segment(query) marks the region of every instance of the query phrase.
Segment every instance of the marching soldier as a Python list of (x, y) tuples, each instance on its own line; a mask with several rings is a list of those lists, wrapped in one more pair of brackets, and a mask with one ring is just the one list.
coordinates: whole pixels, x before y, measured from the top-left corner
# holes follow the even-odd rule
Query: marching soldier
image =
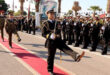
[(31, 23), (32, 25), (32, 18), (30, 17), (28, 21), (28, 23), (27, 27), (28, 27), (27, 31), (30, 35), (31, 33), (32, 27)]
[(68, 45), (72, 45), (72, 44), (74, 41), (74, 35), (73, 31), (74, 27), (74, 22), (71, 18), (68, 23), (68, 29), (67, 27), (68, 31), (67, 35), (68, 41)]
[(83, 45), (82, 49), (87, 49), (87, 48), (89, 44), (89, 34), (91, 22), (90, 24), (89, 19), (89, 15), (86, 15), (86, 19), (84, 23), (82, 24), (83, 28)]
[(43, 23), (42, 34), (42, 36), (46, 38), (46, 42), (45, 45), (48, 50), (48, 60), (47, 58), (48, 67), (47, 68), (50, 75), (54, 75), (53, 70), (54, 63), (54, 59), (56, 51), (56, 49), (59, 49), (65, 53), (69, 55), (76, 61), (80, 61), (82, 57), (83, 57), (85, 52), (81, 52), (83, 53), (80, 55), (76, 52), (72, 50), (72, 49), (67, 46), (61, 38), (60, 34), (61, 34), (59, 29), (60, 25), (59, 27), (56, 20), (55, 22), (55, 12), (52, 10), (48, 10), (50, 11), (47, 11), (48, 20), (47, 21)]
[(83, 40), (83, 24), (84, 20), (81, 16), (80, 21), (81, 25), (80, 26), (80, 30), (81, 28), (80, 33), (79, 40), (79, 44), (82, 44)]
[(24, 21), (25, 19), (22, 15), (21, 20), (21, 29), (22, 33), (25, 28), (25, 24)]
[(12, 47), (12, 34), (14, 33), (16, 36), (19, 43), (21, 40), (21, 39), (18, 33), (17, 32), (17, 27), (16, 29), (17, 25), (17, 21), (15, 21), (13, 17), (13, 13), (11, 12), (9, 12), (9, 16), (5, 21), (5, 29), (7, 33), (9, 36), (9, 45), (11, 49)]
[(4, 15), (0, 15), (0, 27), (1, 33), (2, 41), (4, 41), (4, 31), (3, 33), (4, 29), (5, 17)]
[(80, 21), (80, 16), (77, 16), (77, 18), (75, 22), (74, 21), (74, 25), (75, 29), (74, 27), (75, 32), (74, 30), (75, 36), (75, 47), (79, 47), (80, 41), (80, 37), (81, 27), (82, 23)]
[(62, 24), (62, 29), (63, 39), (66, 44), (66, 39), (67, 41), (66, 36), (66, 19), (64, 19), (61, 24)]
[(102, 55), (106, 55), (107, 54), (107, 50), (110, 40), (110, 14), (107, 14), (105, 24), (102, 28), (102, 29), (104, 32), (103, 37), (104, 41), (104, 45), (102, 51)]
[(91, 37), (92, 39), (92, 47), (90, 48), (93, 48), (89, 51), (96, 51), (97, 46), (99, 42), (99, 38), (100, 40), (99, 36), (101, 27), (102, 26), (100, 22), (99, 23), (99, 19), (97, 15), (95, 18), (95, 21), (92, 27)]
[(32, 29), (33, 32), (33, 35), (35, 35), (36, 28), (35, 27), (35, 17), (33, 17), (31, 23), (31, 28), (30, 33)]

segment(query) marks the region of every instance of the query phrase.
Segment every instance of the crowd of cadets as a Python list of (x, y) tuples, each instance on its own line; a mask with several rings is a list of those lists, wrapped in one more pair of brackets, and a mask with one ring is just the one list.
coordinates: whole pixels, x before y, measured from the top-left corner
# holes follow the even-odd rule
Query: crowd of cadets
[(0, 27), (2, 39), (4, 42), (4, 34), (3, 29), (5, 28), (6, 31), (9, 36), (9, 45), (11, 49), (12, 47), (12, 34), (15, 34), (17, 37), (18, 42), (22, 41), (21, 40), (21, 39), (18, 33), (16, 32), (21, 31), (23, 31), (21, 32), (25, 31), (30, 34), (31, 34), (32, 31), (34, 36), (35, 34), (36, 29), (35, 22), (35, 17), (34, 16), (30, 16), (29, 18), (22, 16), (20, 16), (16, 17), (18, 16), (13, 16), (13, 12), (9, 12), (8, 15), (3, 14), (5, 13), (0, 14)]
[[(68, 45), (72, 45), (74, 42), (74, 46), (76, 47), (80, 47), (78, 46), (83, 45), (82, 49), (87, 49), (89, 45), (90, 47), (91, 45), (91, 50), (89, 51), (96, 51), (96, 49), (98, 45), (99, 44), (103, 44), (102, 51), (102, 55), (108, 54), (107, 53), (107, 48), (108, 50), (110, 35), (109, 37), (110, 31), (110, 14), (107, 14), (105, 18), (100, 18), (97, 16), (96, 16), (93, 18), (88, 15), (84, 16), (86, 17), (79, 16), (72, 18), (74, 17), (69, 18), (69, 19), (65, 17), (64, 19), (57, 19), (60, 27), (62, 38), (66, 44), (67, 43)], [(14, 17), (14, 19), (18, 22), (17, 29), (19, 31), (25, 31), (30, 34), (32, 33), (30, 32), (34, 32), (31, 34), (35, 35), (36, 28), (35, 25), (35, 17), (33, 16), (28, 19), (26, 18), (28, 17), (24, 17), (22, 16), (20, 17)]]
[(105, 18), (98, 18), (100, 17), (96, 15), (94, 18), (93, 18), (88, 15), (87, 15), (84, 17), (78, 16), (74, 18), (66, 19), (67, 18), (61, 19), (59, 21), (62, 27), (61, 31), (62, 37), (62, 38), (66, 44), (67, 43), (69, 45), (73, 45), (73, 42), (75, 47), (80, 47), (78, 46), (82, 45), (82, 49), (87, 49), (89, 45), (91, 47), (90, 51), (96, 51), (97, 47), (99, 44), (102, 45), (102, 53), (100, 54), (105, 55), (107, 54), (107, 50), (109, 45), (110, 37), (110, 14), (107, 14)]
[(35, 34), (36, 29), (35, 24), (35, 17), (33, 16), (28, 19), (26, 18), (28, 17), (24, 17), (22, 16), (20, 17), (15, 17), (15, 19), (16, 19), (18, 23), (17, 28), (17, 30), (21, 31), (25, 31), (30, 34), (31, 34), (31, 31), (34, 36)]
[[(78, 46), (82, 45), (82, 49), (87, 49), (89, 45), (91, 47), (90, 51), (96, 51), (98, 45), (101, 44), (102, 44), (102, 55), (106, 55), (110, 40), (110, 14), (107, 14), (105, 18), (100, 18), (97, 16), (94, 17), (94, 18), (87, 15), (83, 17), (79, 16), (75, 17), (71, 17), (70, 19), (65, 18), (63, 19), (58, 19), (60, 18), (55, 19), (54, 16), (55, 12), (52, 10), (51, 10), (47, 12), (48, 20), (44, 22), (41, 28), (42, 32), (42, 36), (46, 38), (45, 47), (48, 48), (48, 61), (47, 59), (48, 65), (48, 71), (53, 75), (53, 68), (54, 58), (56, 51), (57, 48), (64, 52), (65, 53), (69, 55), (76, 61), (80, 61), (80, 60), (84, 55), (85, 52), (83, 51), (81, 55), (80, 55), (69, 47), (67, 44), (69, 45), (73, 45), (73, 42), (75, 47), (80, 47)], [(11, 15), (6, 19), (5, 28), (6, 30), (9, 35), (9, 40), (10, 40), (9, 44), (11, 48), (12, 46), (11, 42), (12, 40), (12, 33), (16, 34), (17, 38), (18, 36), (18, 41), (22, 41), (21, 40), (17, 32), (18, 31), (25, 31), (30, 34), (31, 34), (31, 31), (33, 31), (33, 35), (35, 35), (36, 28), (35, 25), (35, 17), (31, 17), (27, 19), (27, 17), (22, 17), (24, 16), (18, 17), (13, 17), (13, 15)], [(1, 25), (0, 27), (1, 31), (3, 29), (2, 24), (3, 21), (1, 21), (0, 24)], [(13, 21), (16, 21), (16, 24), (13, 23)], [(17, 26), (12, 26), (12, 23)], [(2, 18), (4, 17), (0, 16), (1, 19), (4, 19)], [(5, 16), (4, 18), (6, 18)]]
[[(79, 16), (72, 18), (74, 17), (69, 18), (69, 19), (65, 17), (64, 19), (58, 19), (57, 18), (58, 22), (61, 32), (62, 38), (66, 44), (67, 43), (69, 45), (73, 45), (73, 42), (75, 47), (80, 47), (78, 46), (82, 45), (82, 49), (87, 49), (89, 45), (90, 47), (91, 45), (91, 50), (89, 51), (96, 51), (97, 47), (99, 44), (103, 44), (102, 47), (102, 53), (100, 54), (105, 55), (107, 54), (107, 50), (109, 45), (110, 35), (109, 37), (110, 33), (110, 14), (107, 14), (105, 18), (100, 18), (97, 16), (96, 16), (93, 18), (88, 15), (84, 16), (86, 17)], [(34, 32), (31, 34), (35, 35), (36, 30), (35, 23), (35, 18), (34, 16), (29, 18), (28, 20), (27, 17), (20, 16), (22, 17), (14, 17), (14, 18), (17, 22), (18, 23), (17, 28), (18, 31), (25, 31), (30, 34), (32, 33), (30, 32)]]

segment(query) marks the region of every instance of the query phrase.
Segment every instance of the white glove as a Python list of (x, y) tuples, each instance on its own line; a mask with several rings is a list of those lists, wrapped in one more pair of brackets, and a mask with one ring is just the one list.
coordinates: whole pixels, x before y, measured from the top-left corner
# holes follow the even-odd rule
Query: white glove
[(75, 21), (74, 26), (76, 26), (76, 22)]
[(91, 27), (93, 27), (93, 24), (91, 24)]
[(66, 22), (66, 26), (67, 25), (70, 23)]
[(54, 33), (53, 32), (50, 36), (50, 39), (55, 40), (56, 37)]
[(104, 30), (105, 30), (105, 27), (103, 25), (101, 29)]
[(84, 23), (82, 23), (82, 28), (84, 25)]
[(59, 23), (62, 25), (63, 23), (64, 22)]

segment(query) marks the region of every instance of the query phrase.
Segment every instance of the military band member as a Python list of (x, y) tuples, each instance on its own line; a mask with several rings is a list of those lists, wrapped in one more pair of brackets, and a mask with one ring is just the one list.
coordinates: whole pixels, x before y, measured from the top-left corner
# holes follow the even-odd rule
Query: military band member
[(35, 17), (33, 17), (31, 23), (31, 27), (30, 32), (33, 31), (33, 35), (35, 35), (36, 28), (35, 25)]
[(1, 36), (3, 42), (4, 40), (4, 29), (5, 17), (2, 13), (0, 16), (0, 24)]
[(102, 25), (101, 24), (99, 21), (100, 21), (97, 15), (95, 18), (95, 21), (92, 27), (91, 37), (92, 39), (92, 46), (90, 51), (96, 51), (96, 49), (100, 39), (100, 35), (99, 37), (100, 33), (100, 30)]
[(73, 31), (74, 27), (74, 20), (73, 22), (72, 17), (68, 22), (68, 29), (67, 27), (68, 31), (67, 34), (68, 41), (68, 45), (72, 45), (72, 44), (74, 41), (74, 35)]
[(89, 37), (90, 26), (91, 24), (89, 20), (89, 15), (86, 15), (86, 18), (84, 19), (86, 19), (82, 25), (83, 27), (83, 45), (82, 49), (87, 49), (87, 48), (89, 44), (89, 39), (90, 35)]
[(82, 57), (83, 57), (85, 52), (81, 52), (83, 53), (80, 55), (76, 52), (74, 51), (66, 45), (62, 39), (61, 39), (59, 27), (61, 26), (58, 26), (57, 21), (55, 21), (55, 12), (52, 10), (48, 10), (50, 11), (47, 11), (48, 20), (45, 22), (44, 22), (42, 30), (42, 36), (46, 38), (46, 42), (45, 45), (48, 50), (48, 60), (47, 58), (48, 68), (47, 66), (48, 72), (51, 74), (49, 75), (54, 75), (53, 69), (54, 63), (54, 59), (56, 51), (56, 49), (58, 49), (69, 55), (76, 61), (80, 61)]
[(102, 29), (104, 32), (103, 37), (104, 41), (104, 45), (102, 51), (102, 55), (106, 55), (107, 54), (107, 50), (110, 40), (110, 14), (107, 14), (105, 24), (102, 28)]
[(66, 36), (66, 18), (64, 18), (64, 19), (61, 24), (62, 24), (62, 29), (63, 39), (66, 44), (66, 39), (67, 41)]
[(79, 47), (80, 41), (80, 36), (81, 28), (82, 24), (80, 20), (80, 16), (77, 16), (77, 18), (75, 22), (74, 21), (74, 25), (75, 29), (74, 27), (75, 39), (75, 47)]

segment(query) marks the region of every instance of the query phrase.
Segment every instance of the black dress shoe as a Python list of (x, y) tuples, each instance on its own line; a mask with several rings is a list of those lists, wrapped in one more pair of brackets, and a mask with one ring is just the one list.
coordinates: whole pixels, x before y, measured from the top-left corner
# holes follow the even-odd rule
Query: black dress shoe
[(68, 45), (72, 45), (72, 43), (68, 43)]
[(79, 47), (79, 45), (75, 45), (74, 47)]
[(8, 46), (11, 48), (12, 48), (12, 46)]
[(18, 42), (22, 41), (20, 40), (22, 39), (18, 39)]
[(54, 75), (54, 73), (52, 72), (47, 72), (51, 75)]
[(107, 53), (102, 53), (104, 52), (100, 53), (103, 55), (107, 55)]
[(78, 62), (81, 60), (81, 59), (85, 54), (84, 50), (81, 54), (82, 55), (77, 55), (75, 61)]
[(87, 47), (82, 47), (82, 49), (87, 49)]
[(89, 51), (93, 52), (97, 51), (92, 49)]

